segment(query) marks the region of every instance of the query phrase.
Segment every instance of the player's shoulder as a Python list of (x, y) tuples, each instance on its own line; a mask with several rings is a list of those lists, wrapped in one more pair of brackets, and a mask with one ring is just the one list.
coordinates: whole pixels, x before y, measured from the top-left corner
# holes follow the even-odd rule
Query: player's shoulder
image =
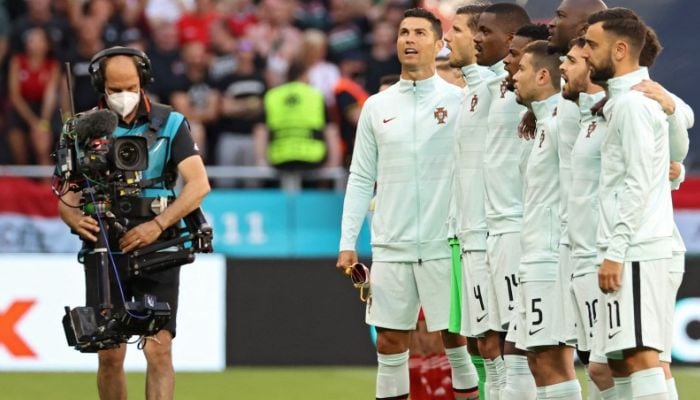
[(660, 104), (656, 101), (648, 97), (640, 91), (634, 90), (630, 90), (624, 93), (621, 93), (615, 101), (615, 108), (618, 112), (622, 111), (632, 113), (637, 113), (644, 111), (651, 113), (663, 114), (663, 110)]

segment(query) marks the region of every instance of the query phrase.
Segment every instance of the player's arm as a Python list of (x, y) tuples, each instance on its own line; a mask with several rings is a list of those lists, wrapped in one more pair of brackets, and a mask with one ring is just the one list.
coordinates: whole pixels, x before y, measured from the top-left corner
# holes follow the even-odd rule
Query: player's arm
[(360, 230), (365, 219), (372, 196), (377, 176), (378, 148), (370, 116), (371, 103), (366, 104), (361, 113), (356, 134), (356, 139), (344, 202), (341, 229), (340, 252), (336, 267), (344, 270), (357, 262), (356, 243)]
[(177, 166), (177, 170), (183, 180), (183, 187), (178, 197), (160, 214), (152, 220), (139, 225), (128, 231), (120, 240), (120, 247), (125, 253), (154, 242), (164, 230), (177, 223), (187, 215), (199, 207), (204, 197), (211, 190), (203, 162), (190, 135), (188, 124), (184, 120), (173, 140), (171, 159)]
[(669, 96), (673, 99), (675, 105), (675, 111), (668, 116), (669, 130), (669, 136), (670, 158), (673, 161), (682, 162), (688, 154), (689, 148), (689, 138), (688, 131), (692, 126), (694, 118), (692, 110), (684, 101), (669, 92)]
[(671, 190), (678, 190), (685, 179), (686, 173), (685, 167), (681, 162), (672, 161), (669, 170), (669, 179), (671, 182)]
[(640, 91), (650, 98), (658, 102), (661, 106), (668, 117), (669, 129), (669, 140), (671, 155), (671, 160), (680, 162), (684, 160), (687, 155), (689, 148), (689, 142), (688, 129), (692, 128), (694, 121), (694, 114), (690, 106), (681, 99), (668, 91), (656, 81), (646, 80), (632, 87), (636, 90)]

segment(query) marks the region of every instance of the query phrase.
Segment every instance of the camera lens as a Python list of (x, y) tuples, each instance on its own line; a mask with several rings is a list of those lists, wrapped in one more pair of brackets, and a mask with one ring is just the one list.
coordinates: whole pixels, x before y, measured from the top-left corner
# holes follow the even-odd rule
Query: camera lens
[(147, 169), (148, 165), (148, 152), (146, 138), (134, 136), (116, 138), (113, 144), (111, 154), (111, 159), (117, 169), (127, 171), (142, 171)]
[(117, 152), (118, 159), (120, 160), (122, 164), (126, 166), (130, 166), (137, 165), (139, 161), (140, 155), (139, 151), (133, 143), (125, 143), (121, 146), (120, 146)]

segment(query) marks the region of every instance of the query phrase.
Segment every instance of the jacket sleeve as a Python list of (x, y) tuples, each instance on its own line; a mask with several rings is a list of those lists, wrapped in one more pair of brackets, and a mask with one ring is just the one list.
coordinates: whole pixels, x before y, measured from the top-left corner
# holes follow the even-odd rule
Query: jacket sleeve
[(674, 190), (678, 190), (683, 182), (684, 182), (686, 176), (686, 172), (685, 168), (683, 164), (681, 164), (681, 170), (680, 174), (676, 179), (671, 181), (671, 189)]
[(669, 93), (673, 99), (676, 105), (675, 111), (672, 115), (668, 116), (669, 132), (670, 159), (673, 161), (682, 162), (687, 155), (689, 148), (689, 138), (688, 131), (692, 126), (694, 122), (694, 114), (692, 110), (684, 101), (673, 94)]
[(372, 103), (365, 103), (361, 113), (356, 134), (356, 138), (344, 202), (341, 229), (340, 250), (355, 250), (357, 238), (368, 211), (369, 205), (372, 197), (377, 176), (378, 148), (369, 114)]
[(621, 193), (618, 193), (617, 210), (617, 217), (613, 222), (613, 229), (605, 259), (621, 263), (624, 261), (628, 248), (633, 237), (639, 229), (640, 223), (646, 206), (650, 200), (654, 178), (654, 167), (653, 162), (655, 150), (654, 141), (654, 127), (652, 111), (647, 104), (632, 97), (627, 101), (618, 103), (616, 111), (617, 125), (622, 128), (608, 134), (616, 134), (620, 136), (623, 154), (624, 168), (626, 172)]

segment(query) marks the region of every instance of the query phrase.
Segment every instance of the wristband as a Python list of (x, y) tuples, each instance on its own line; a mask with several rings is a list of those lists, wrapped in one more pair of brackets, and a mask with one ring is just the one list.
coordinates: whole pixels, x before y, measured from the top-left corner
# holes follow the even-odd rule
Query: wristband
[(158, 220), (154, 218), (153, 220), (160, 229), (162, 234), (163, 231), (164, 232), (165, 229)]

